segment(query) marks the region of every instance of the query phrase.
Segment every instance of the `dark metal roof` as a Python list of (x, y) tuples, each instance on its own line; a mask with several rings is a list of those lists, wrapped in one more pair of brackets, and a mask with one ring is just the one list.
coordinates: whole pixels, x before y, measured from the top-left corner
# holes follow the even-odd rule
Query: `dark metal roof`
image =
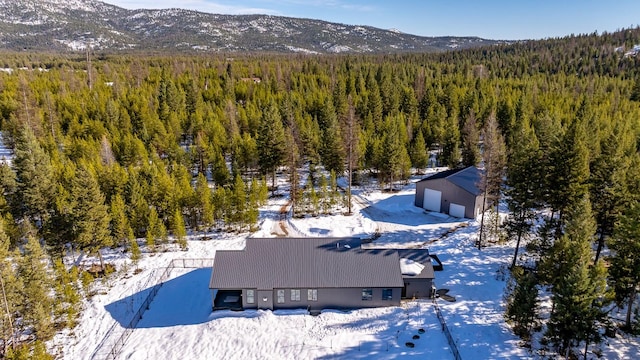
[(417, 275), (406, 275), (402, 274), (403, 278), (419, 278), (434, 279), (435, 277), (434, 270), (429, 252), (427, 249), (399, 249), (395, 251), (397, 251), (399, 258), (402, 258), (412, 260), (423, 265), (424, 267), (421, 273)]
[(456, 173), (461, 171), (465, 169), (463, 168), (458, 168), (454, 169), (450, 169), (438, 172), (418, 181), (420, 182), (432, 180), (445, 178)]
[(438, 179), (445, 179), (468, 192), (476, 196), (481, 194), (482, 192), (479, 188), (479, 184), (481, 180), (481, 172), (476, 166), (470, 166), (470, 167), (458, 169), (453, 169), (442, 171), (419, 181), (420, 182), (428, 181)]
[(245, 249), (240, 251), (217, 251), (209, 287), (213, 289), (234, 289), (251, 288), (262, 289), (285, 288), (335, 288), (358, 287), (400, 287), (404, 285), (400, 269), (400, 259), (396, 250), (384, 249), (360, 249), (360, 239), (344, 238), (249, 238)]

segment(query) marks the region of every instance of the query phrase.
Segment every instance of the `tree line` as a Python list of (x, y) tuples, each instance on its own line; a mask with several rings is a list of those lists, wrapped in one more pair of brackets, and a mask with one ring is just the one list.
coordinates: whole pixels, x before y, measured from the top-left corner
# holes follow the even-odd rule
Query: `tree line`
[[(277, 171), (289, 171), (292, 201), (299, 200), (299, 210), (317, 214), (336, 204), (331, 195), (317, 197), (314, 186), (304, 189), (297, 175), (303, 165), (333, 173), (331, 182), (322, 176), (315, 183), (326, 193), (335, 191), (334, 177), (376, 176), (383, 187), (408, 179), (413, 169), (426, 169), (431, 151), (438, 153), (440, 165), (453, 167), (485, 164), (488, 209), (506, 200), (510, 210), (505, 229), (508, 237), (528, 243), (524, 258), (515, 253), (512, 266), (528, 296), (538, 289), (550, 289), (554, 306), (547, 327), (548, 337), (559, 352), (597, 340), (609, 290), (615, 290), (615, 300), (633, 305), (638, 282), (626, 269), (639, 269), (625, 248), (632, 245), (634, 210), (637, 201), (640, 127), (638, 58), (626, 56), (615, 48), (640, 43), (640, 29), (627, 29), (611, 34), (594, 34), (435, 54), (311, 56), (292, 55), (176, 56), (99, 54), (87, 63), (85, 56), (7, 53), (3, 60), (11, 72), (0, 72), (0, 127), (5, 145), (14, 151), (13, 161), (0, 167), (0, 213), (6, 238), (6, 260), (14, 264), (40, 249), (52, 267), (69, 249), (97, 254), (104, 247), (122, 247), (137, 259), (143, 244), (150, 252), (173, 241), (184, 248), (187, 231), (250, 230), (258, 220), (258, 207), (266, 201), (269, 187), (275, 191)], [(9, 316), (2, 318), (5, 345), (18, 329), (10, 320), (25, 316), (18, 304), (28, 296), (26, 291), (16, 300), (5, 299)], [(565, 314), (578, 312), (585, 318), (579, 329), (570, 328)], [(522, 328), (530, 330), (537, 318), (526, 312)], [(42, 301), (42, 316), (55, 314), (55, 307)], [(608, 275), (602, 264), (604, 248), (610, 250)], [(547, 210), (543, 226), (533, 227), (542, 210)], [(2, 266), (18, 280), (18, 266)], [(45, 341), (52, 332), (36, 331), (36, 338)], [(78, 277), (66, 269), (70, 284), (78, 284)], [(22, 321), (19, 326), (36, 329), (36, 324)], [(579, 296), (581, 309), (572, 308)]]

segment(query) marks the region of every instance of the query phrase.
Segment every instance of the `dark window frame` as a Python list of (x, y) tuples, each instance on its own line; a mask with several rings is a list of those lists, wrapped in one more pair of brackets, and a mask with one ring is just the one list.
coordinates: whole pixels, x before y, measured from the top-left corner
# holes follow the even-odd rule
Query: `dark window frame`
[(297, 302), (301, 301), (301, 290), (299, 289), (291, 289), (290, 292), (290, 298), (292, 302)]
[(317, 289), (307, 289), (307, 300), (310, 301), (317, 302)]
[(391, 288), (384, 288), (386, 289), (382, 289), (382, 300), (386, 301), (393, 300), (393, 289)]

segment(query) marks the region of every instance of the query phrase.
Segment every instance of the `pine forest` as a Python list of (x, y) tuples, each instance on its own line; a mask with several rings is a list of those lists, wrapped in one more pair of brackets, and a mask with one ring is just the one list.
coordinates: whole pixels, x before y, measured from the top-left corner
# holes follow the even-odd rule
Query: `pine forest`
[[(505, 319), (526, 344), (538, 333), (555, 353), (567, 356), (602, 340), (603, 334), (611, 329), (640, 335), (638, 292), (640, 285), (640, 57), (622, 52), (640, 43), (640, 27), (611, 33), (593, 34), (429, 54), (339, 55), (94, 53), (1, 53), (0, 70), (0, 128), (4, 145), (14, 153), (0, 168), (0, 246), (2, 357), (9, 359), (50, 359), (45, 344), (60, 329), (74, 327), (84, 297), (91, 297), (93, 277), (109, 277), (109, 264), (99, 255), (102, 248), (122, 248), (135, 262), (142, 250), (162, 251), (169, 246), (186, 248), (186, 234), (210, 231), (250, 232), (258, 225), (258, 209), (277, 187), (276, 174), (285, 174), (293, 186), (290, 195), (297, 215), (328, 213), (339, 203), (350, 209), (349, 189), (337, 188), (337, 178), (348, 178), (356, 185), (375, 179), (379, 187), (390, 191), (430, 166), (458, 167), (476, 165), (483, 167), (487, 199), (478, 248), (491, 246), (492, 241), (517, 241), (505, 296)], [(101, 263), (94, 273), (71, 265), (67, 254), (97, 255)], [(627, 319), (615, 323), (608, 314), (616, 306), (625, 309)], [(492, 214), (501, 207), (508, 210), (501, 225)], [(551, 298), (552, 309), (539, 307), (542, 295)], [(312, 173), (306, 185), (300, 178), (301, 168)]]

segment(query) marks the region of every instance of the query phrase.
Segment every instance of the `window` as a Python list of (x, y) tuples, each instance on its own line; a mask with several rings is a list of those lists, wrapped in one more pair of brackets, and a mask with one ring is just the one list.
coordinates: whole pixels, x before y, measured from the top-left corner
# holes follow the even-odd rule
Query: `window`
[(373, 293), (372, 289), (362, 289), (362, 300), (364, 300), (368, 301), (372, 300), (373, 294)]
[(308, 289), (308, 291), (307, 295), (308, 301), (317, 301), (317, 289)]
[(252, 304), (255, 303), (255, 294), (254, 290), (246, 290), (246, 301), (248, 304)]
[(291, 289), (291, 301), (300, 301), (300, 289)]
[(285, 291), (283, 289), (279, 289), (278, 291), (277, 289), (277, 303), (284, 303), (285, 299)]
[(382, 292), (382, 300), (392, 300), (393, 296), (393, 290), (391, 289), (383, 289)]

